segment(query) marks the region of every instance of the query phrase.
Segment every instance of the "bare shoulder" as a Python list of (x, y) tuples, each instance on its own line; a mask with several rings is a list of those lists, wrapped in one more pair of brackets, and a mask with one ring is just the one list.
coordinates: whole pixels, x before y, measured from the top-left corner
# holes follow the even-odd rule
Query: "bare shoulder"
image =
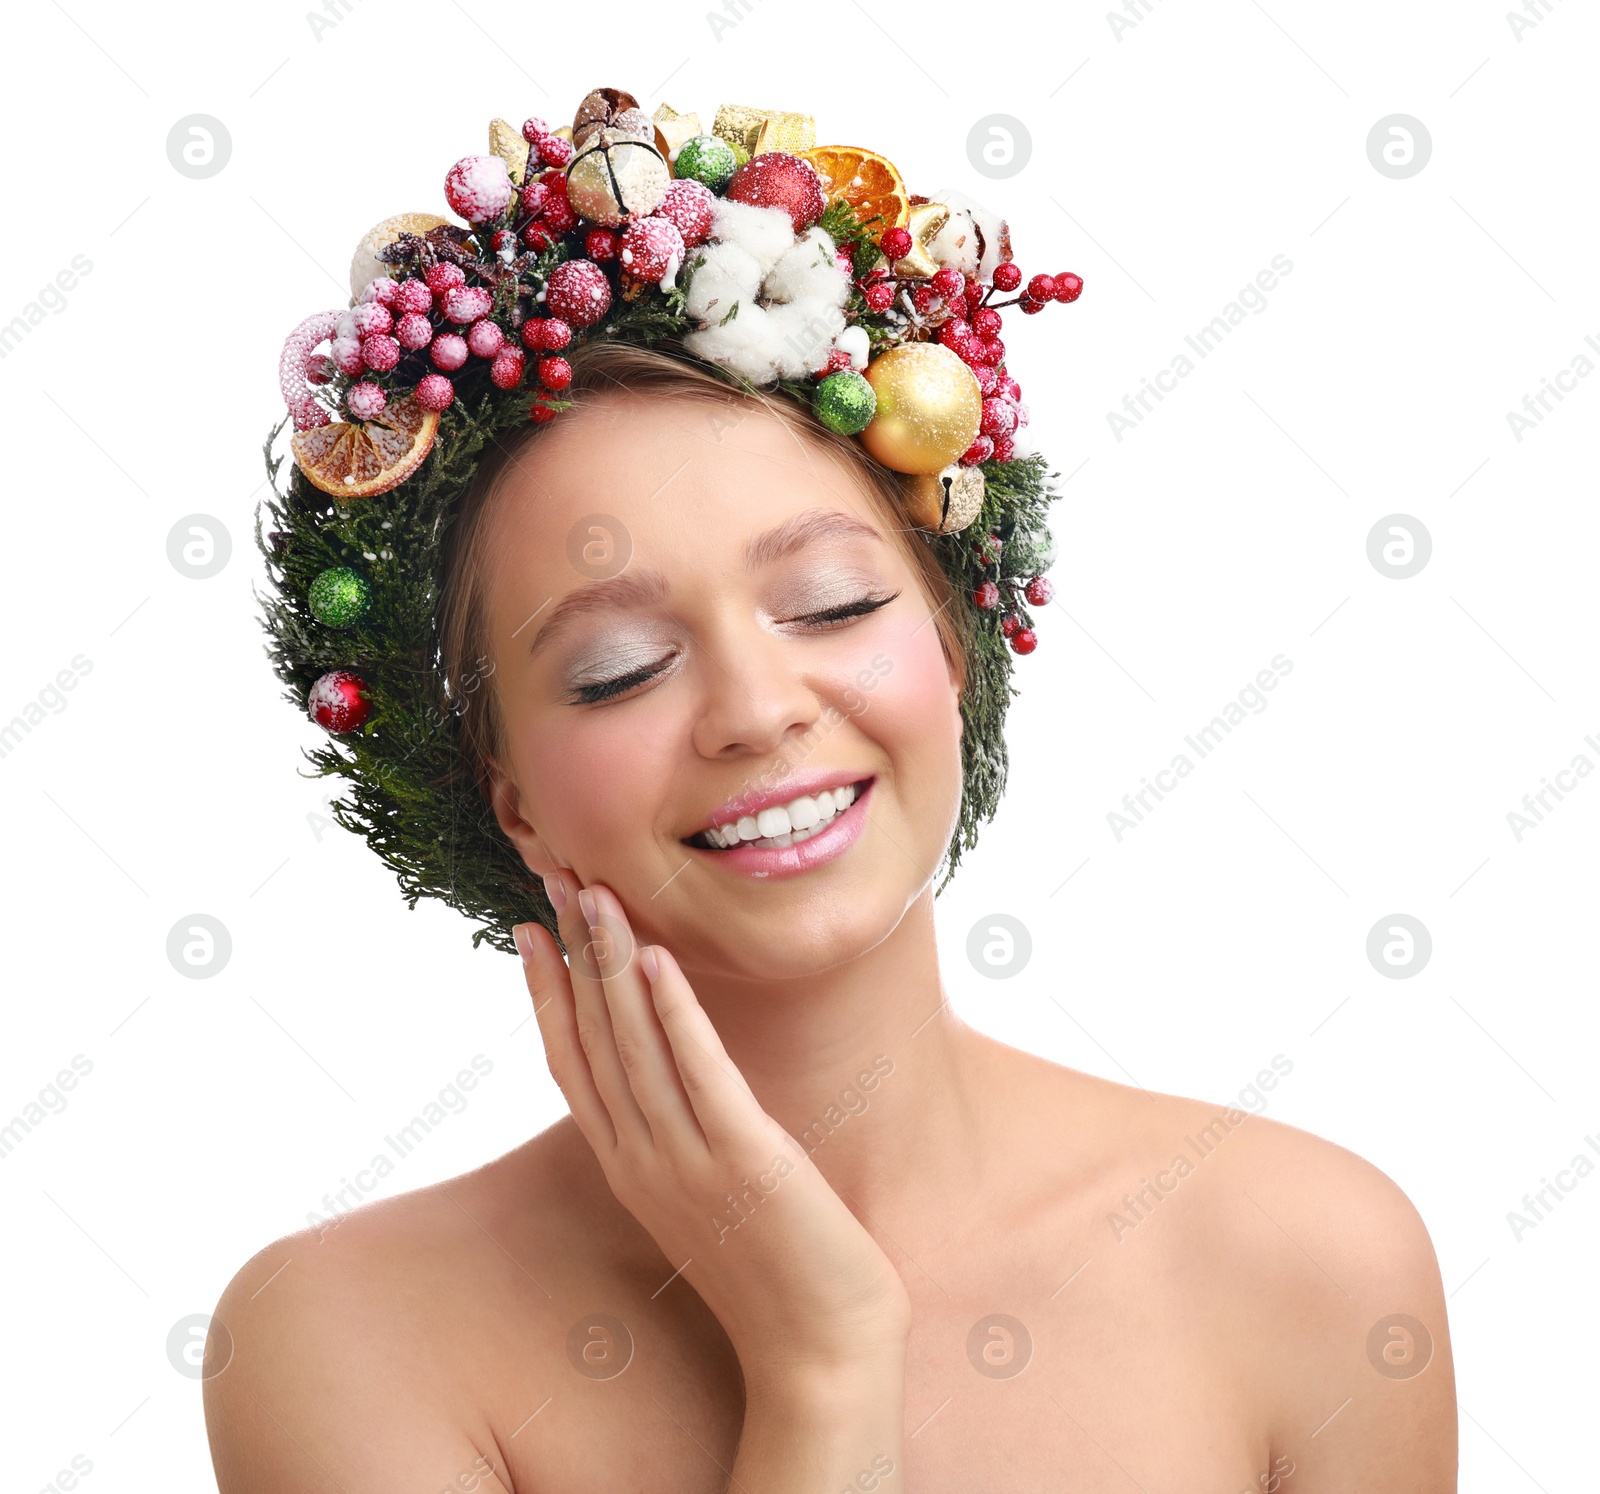
[(276, 1241), (245, 1262), (224, 1291), (214, 1312), (204, 1380), (207, 1426), (221, 1494), (389, 1490), (402, 1487), (498, 1494), (512, 1486), (494, 1429), (494, 1406), (471, 1392), (501, 1349), (508, 1314), (536, 1323), (546, 1298), (533, 1267), (541, 1246), (541, 1210), (526, 1205), (528, 1193), (554, 1181), (551, 1147), (540, 1139), (460, 1178), (366, 1205)]
[(1433, 1245), (1416, 1207), (1390, 1176), (1346, 1148), (1261, 1114), (1274, 1074), (1221, 1103), (1150, 1092), (1057, 1068), (1057, 1091), (1100, 1152), (1085, 1199), (1104, 1216), (1103, 1240), (1155, 1296), (1164, 1292), (1216, 1352), (1218, 1367), (1249, 1388), (1282, 1480), (1294, 1466), (1296, 1494), (1327, 1488), (1383, 1486), (1436, 1494), (1456, 1488), (1456, 1416), (1446, 1305)]

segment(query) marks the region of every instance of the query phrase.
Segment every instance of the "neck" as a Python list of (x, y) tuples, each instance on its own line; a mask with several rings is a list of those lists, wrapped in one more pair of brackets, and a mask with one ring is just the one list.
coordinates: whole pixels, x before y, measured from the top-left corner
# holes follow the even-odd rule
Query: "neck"
[(973, 1195), (985, 1170), (980, 1089), (988, 1042), (956, 1016), (946, 1002), (938, 968), (931, 887), (924, 892), (889, 936), (861, 956), (821, 973), (787, 981), (751, 983), (700, 970), (686, 972), (729, 1054), (764, 1109), (798, 1142), (842, 1199), (870, 1227), (874, 1218), (905, 1219), (934, 1200), (942, 1213)]

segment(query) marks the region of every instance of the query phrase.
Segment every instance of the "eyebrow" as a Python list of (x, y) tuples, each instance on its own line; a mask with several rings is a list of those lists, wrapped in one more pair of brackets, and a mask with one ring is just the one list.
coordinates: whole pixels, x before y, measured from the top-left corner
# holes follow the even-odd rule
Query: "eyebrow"
[[(565, 595), (536, 634), (528, 650), (531, 658), (548, 647), (581, 616), (607, 611), (660, 606), (671, 590), (665, 576), (654, 568), (642, 566), (578, 588)], [(808, 509), (751, 538), (745, 546), (743, 564), (748, 573), (776, 562), (821, 539), (837, 539), (883, 543), (879, 531), (854, 516), (838, 510)]]

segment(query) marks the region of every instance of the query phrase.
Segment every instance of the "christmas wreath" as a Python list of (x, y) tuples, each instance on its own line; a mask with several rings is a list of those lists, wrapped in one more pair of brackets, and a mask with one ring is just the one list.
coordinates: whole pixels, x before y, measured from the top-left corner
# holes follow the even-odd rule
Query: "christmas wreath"
[[(361, 240), (352, 263), (350, 306), (309, 316), (285, 341), (279, 379), (288, 411), (263, 446), (272, 491), (254, 528), (274, 592), (261, 600), (270, 658), (290, 701), (329, 733), (307, 756), (318, 776), (339, 775), (347, 792), (332, 805), (338, 823), (363, 835), (397, 876), (408, 902), (435, 895), (482, 924), (472, 937), (511, 953), (513, 924), (535, 918), (555, 933), (554, 911), (500, 828), (461, 749), (458, 697), (441, 677), (437, 614), (444, 535), (483, 455), (516, 426), (559, 418), (572, 377), (571, 350), (600, 336), (662, 348), (704, 364), (736, 390), (800, 400), (827, 429), (854, 438), (899, 480), (907, 518), (967, 601), (962, 806), (939, 891), (998, 806), (1008, 767), (1003, 732), (1013, 656), (1031, 654), (1037, 643), (1028, 608), (1049, 601), (1052, 543), (1044, 520), (1056, 472), (1018, 443), (1029, 416), (1000, 339), (1002, 309), (1075, 302), (1083, 286), (1075, 273), (1021, 275), (1002, 219), (960, 193), (914, 196), (886, 157), (860, 147), (816, 146), (809, 116), (723, 105), (711, 129), (663, 104), (648, 116), (629, 93), (602, 87), (585, 96), (570, 126), (490, 124), (490, 153), (462, 158), (445, 177), (445, 196), (458, 221), (419, 212), (384, 219)], [(290, 470), (273, 446), (291, 418)]]

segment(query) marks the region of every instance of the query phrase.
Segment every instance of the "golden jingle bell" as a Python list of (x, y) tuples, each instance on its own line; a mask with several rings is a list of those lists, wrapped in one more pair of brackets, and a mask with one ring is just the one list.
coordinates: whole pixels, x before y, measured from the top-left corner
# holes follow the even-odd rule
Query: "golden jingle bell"
[(942, 534), (955, 533), (969, 526), (980, 513), (985, 491), (985, 482), (980, 466), (953, 463), (935, 474), (918, 474), (906, 486), (905, 507), (908, 516), (917, 527)]
[(671, 170), (664, 156), (651, 140), (599, 126), (567, 166), (567, 196), (574, 210), (582, 217), (611, 228), (653, 212), (663, 200), (671, 182)]
[(982, 393), (974, 374), (955, 352), (936, 342), (904, 343), (874, 358), (863, 372), (876, 397), (875, 415), (857, 437), (873, 458), (890, 469), (911, 474), (937, 474), (965, 453), (978, 435), (982, 412)]

